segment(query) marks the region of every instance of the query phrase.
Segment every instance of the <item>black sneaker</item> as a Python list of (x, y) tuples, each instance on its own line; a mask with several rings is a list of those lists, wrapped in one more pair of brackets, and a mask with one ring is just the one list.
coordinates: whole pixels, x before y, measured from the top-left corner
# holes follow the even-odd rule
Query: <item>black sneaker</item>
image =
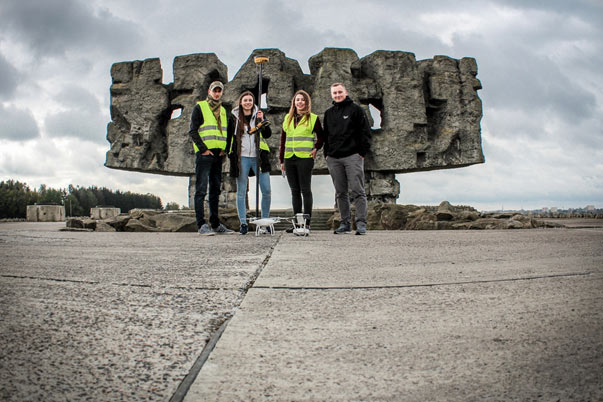
[(248, 225), (246, 224), (241, 224), (240, 229), (240, 231), (239, 231), (241, 235), (244, 235), (248, 233)]
[(356, 225), (356, 235), (366, 235), (367, 231), (366, 226), (366, 224), (362, 222), (357, 222)]
[(225, 234), (233, 234), (234, 232), (233, 230), (229, 229), (222, 224), (220, 223), (218, 227), (214, 228), (212, 228), (213, 232), (220, 235)]
[(293, 233), (293, 232), (295, 228), (293, 227), (288, 228), (286, 229), (286, 233)]

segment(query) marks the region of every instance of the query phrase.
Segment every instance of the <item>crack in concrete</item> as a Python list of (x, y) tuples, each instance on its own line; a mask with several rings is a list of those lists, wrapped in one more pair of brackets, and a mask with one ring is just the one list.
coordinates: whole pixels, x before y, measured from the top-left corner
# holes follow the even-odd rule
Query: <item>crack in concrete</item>
[(244, 291), (248, 289), (242, 287), (196, 287), (174, 286), (159, 286), (148, 284), (124, 283), (111, 282), (107, 283), (100, 281), (91, 281), (71, 279), (51, 278), (46, 277), (24, 276), (16, 275), (0, 274), (0, 278), (23, 279), (38, 280), (52, 282), (57, 282), (94, 285), (102, 285), (104, 284), (113, 286), (128, 287), (153, 288), (186, 290), (208, 290), (212, 291), (227, 290), (233, 290)]
[(261, 285), (253, 287), (257, 289), (284, 290), (359, 290), (382, 289), (399, 289), (425, 287), (452, 286), (491, 283), (496, 283), (545, 279), (592, 275), (592, 272), (582, 272), (578, 273), (570, 273), (546, 275), (542, 275), (527, 277), (484, 280), (449, 282), (435, 283), (400, 285), (387, 285), (365, 286), (327, 286), (321, 287), (269, 286)]
[(53, 282), (65, 282), (70, 283), (93, 284), (101, 284), (101, 282), (95, 281), (76, 280), (68, 279), (51, 278), (39, 277), (28, 276), (12, 275), (2, 274), (0, 277), (4, 278), (21, 279), (41, 280)]

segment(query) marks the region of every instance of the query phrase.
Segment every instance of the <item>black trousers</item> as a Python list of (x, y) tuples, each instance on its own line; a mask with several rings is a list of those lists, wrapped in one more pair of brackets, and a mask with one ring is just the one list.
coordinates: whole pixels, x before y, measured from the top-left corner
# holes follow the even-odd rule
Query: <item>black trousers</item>
[[(311, 186), (312, 171), (314, 164), (314, 158), (300, 158), (293, 156), (290, 158), (285, 159), (284, 163), (287, 180), (291, 190), (293, 211), (294, 214), (302, 212), (302, 196), (303, 198), (303, 213), (311, 217), (312, 213), (313, 200)], [(310, 220), (306, 223), (309, 224)]]
[(209, 216), (210, 225), (214, 228), (220, 225), (218, 214), (219, 198), (220, 193), (222, 168), (223, 157), (219, 156), (206, 155), (202, 155), (199, 151), (196, 155), (196, 162), (195, 171), (196, 177), (194, 198), (197, 228), (200, 228), (206, 221), (204, 214), (204, 201), (209, 186), (209, 209), (210, 217)]

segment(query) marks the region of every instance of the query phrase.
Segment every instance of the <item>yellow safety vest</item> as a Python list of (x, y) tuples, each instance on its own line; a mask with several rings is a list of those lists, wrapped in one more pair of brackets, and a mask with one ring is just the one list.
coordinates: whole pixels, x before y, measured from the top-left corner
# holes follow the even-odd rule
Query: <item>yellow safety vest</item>
[(310, 113), (310, 122), (308, 123), (305, 117), (294, 128), (294, 120), (293, 118), (288, 126), (287, 123), (289, 114), (286, 115), (283, 122), (283, 130), (285, 131), (286, 135), (284, 158), (290, 158), (295, 155), (300, 158), (311, 158), (311, 152), (314, 148), (314, 138), (313, 129), (317, 119), (317, 115), (313, 113)]
[[(200, 138), (205, 144), (208, 149), (218, 149), (225, 150), (226, 148), (227, 132), (227, 119), (224, 107), (220, 107), (220, 114), (222, 125), (222, 132), (218, 127), (217, 121), (207, 101), (196, 102), (200, 107), (203, 117), (203, 123), (198, 130)], [(195, 152), (199, 152), (199, 148), (194, 144), (193, 144)]]
[[(259, 145), (260, 149), (265, 151), (270, 152), (270, 149), (266, 141), (263, 137), (260, 131), (259, 130), (254, 134), (260, 133), (259, 140), (260, 141)], [(255, 124), (255, 119), (254, 118), (253, 125), (255, 126), (260, 123)]]
[(262, 136), (260, 132), (260, 149), (265, 151), (270, 152), (270, 149), (266, 141)]

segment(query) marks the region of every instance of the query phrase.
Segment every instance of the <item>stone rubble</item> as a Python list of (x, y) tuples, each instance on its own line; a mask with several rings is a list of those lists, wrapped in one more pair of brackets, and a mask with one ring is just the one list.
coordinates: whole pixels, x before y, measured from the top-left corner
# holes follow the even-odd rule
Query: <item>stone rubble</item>
[[(448, 201), (444, 201), (438, 206), (427, 206), (405, 205), (377, 202), (371, 202), (369, 206), (368, 225), (368, 230), (473, 230), (496, 229), (527, 229), (547, 227), (562, 227), (563, 225), (538, 219), (532, 216), (519, 213), (496, 213), (480, 212), (469, 206), (453, 206)], [(172, 211), (167, 211), (144, 209), (133, 209), (127, 213), (111, 218), (99, 220), (88, 218), (68, 218), (64, 230), (82, 230), (102, 232), (197, 232), (194, 210)], [(226, 209), (221, 211), (220, 218), (227, 227), (238, 231), (239, 219), (235, 209)], [(340, 221), (340, 214), (336, 211), (328, 220), (328, 225), (332, 229), (338, 226)]]

